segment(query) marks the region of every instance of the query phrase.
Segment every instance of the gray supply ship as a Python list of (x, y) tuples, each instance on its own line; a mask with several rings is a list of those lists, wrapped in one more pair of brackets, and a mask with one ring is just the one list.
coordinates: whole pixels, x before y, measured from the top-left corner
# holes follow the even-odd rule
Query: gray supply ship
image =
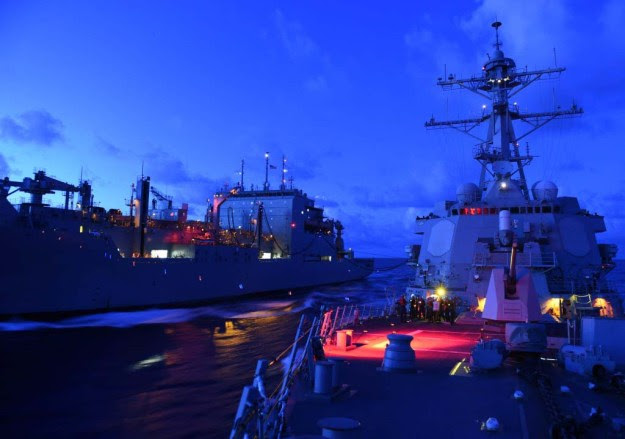
[[(543, 313), (551, 310), (556, 314), (560, 313), (561, 297), (577, 299), (578, 308), (595, 306), (598, 295), (603, 295), (604, 312), (611, 312), (608, 300), (611, 291), (606, 282), (606, 275), (613, 267), (617, 248), (613, 244), (597, 244), (596, 234), (606, 231), (604, 217), (583, 208), (575, 197), (558, 196), (558, 187), (551, 181), (538, 181), (531, 186), (527, 183), (525, 169), (534, 158), (527, 145), (521, 147), (521, 140), (554, 119), (578, 116), (584, 111), (574, 104), (571, 108), (544, 112), (522, 112), (512, 98), (536, 81), (557, 78), (565, 69), (561, 67), (533, 70), (518, 68), (514, 60), (505, 56), (497, 33), (494, 53), (483, 66), (481, 75), (460, 79), (452, 75), (438, 79), (438, 85), (447, 90), (461, 89), (470, 91), (490, 101), (490, 106), (483, 105), (483, 113), (477, 117), (459, 120), (441, 121), (432, 118), (424, 124), (429, 129), (452, 128), (478, 140), (472, 154), (481, 166), (479, 184), (466, 183), (459, 186), (454, 200), (440, 202), (429, 215), (417, 218), (417, 234), (422, 235), (422, 243), (411, 247), (410, 252), (417, 273), (407, 290), (408, 294), (427, 295), (448, 293), (463, 300), (466, 305), (482, 308), (493, 269), (507, 267), (510, 263), (512, 248), (516, 247), (516, 267), (519, 277), (529, 275), (540, 299)], [(523, 121), (528, 129), (521, 133), (515, 130), (515, 121)], [(476, 128), (488, 123), (485, 138), (476, 133)], [(493, 23), (496, 31), (501, 24)]]
[[(267, 177), (262, 188), (243, 188), (243, 175), (235, 188), (216, 193), (203, 221), (188, 220), (188, 204), (174, 209), (172, 198), (163, 194), (151, 185), (150, 177), (140, 177), (132, 192), (127, 216), (118, 209), (107, 210), (94, 205), (91, 184), (83, 181), (77, 186), (57, 180), (40, 171), (33, 177), (16, 182), (5, 178), (0, 189), (0, 239), (4, 255), (0, 270), (0, 316), (46, 313), (74, 313), (159, 306), (197, 305), (214, 299), (277, 291), (285, 291), (364, 278), (373, 271), (373, 259), (355, 259), (352, 251), (344, 248), (341, 223), (324, 217), (324, 211), (305, 193), (282, 180), (279, 189), (270, 189)], [(57, 208), (46, 204), (43, 197), (56, 192), (65, 194), (65, 205)], [(30, 200), (13, 206), (7, 197), (18, 191), (30, 194)], [(78, 194), (80, 201), (73, 205), (74, 194)], [(270, 165), (266, 153), (266, 171)]]

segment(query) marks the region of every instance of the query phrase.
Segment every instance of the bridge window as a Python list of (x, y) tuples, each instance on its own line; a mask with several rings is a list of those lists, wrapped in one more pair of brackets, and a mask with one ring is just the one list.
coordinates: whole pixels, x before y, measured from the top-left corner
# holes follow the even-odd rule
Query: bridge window
[(511, 207), (510, 209), (511, 213), (515, 213), (518, 214), (519, 212), (519, 207)]
[(452, 209), (452, 215), (456, 216), (457, 214), (458, 216), (458, 210), (456, 209)]
[(498, 212), (497, 213), (497, 208), (490, 208), (490, 214), (497, 214)]
[(520, 207), (520, 213), (523, 214), (527, 212), (527, 208), (525, 206), (521, 206), (523, 207)]
[(551, 213), (552, 211), (552, 207), (550, 206), (543, 206), (542, 209), (542, 213)]
[(534, 208), (532, 206), (528, 206), (527, 208), (527, 212), (529, 213), (533, 213), (534, 212)]

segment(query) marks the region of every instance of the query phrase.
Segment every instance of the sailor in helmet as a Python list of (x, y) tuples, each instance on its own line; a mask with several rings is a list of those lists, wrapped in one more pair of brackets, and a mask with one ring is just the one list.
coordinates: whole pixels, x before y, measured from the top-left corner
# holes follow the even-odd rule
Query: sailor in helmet
[(415, 295), (416, 294), (411, 294), (410, 301), (410, 319), (412, 320), (416, 320), (417, 318), (417, 299)]

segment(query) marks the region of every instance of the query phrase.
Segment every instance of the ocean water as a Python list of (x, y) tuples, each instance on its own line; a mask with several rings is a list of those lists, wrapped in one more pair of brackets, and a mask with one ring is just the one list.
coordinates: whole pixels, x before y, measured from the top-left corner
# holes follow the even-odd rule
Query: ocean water
[[(165, 437), (228, 437), (243, 386), (251, 383), (256, 362), (262, 358), (272, 359), (292, 342), (301, 312), (314, 313), (320, 304), (331, 304), (384, 302), (404, 289), (413, 270), (404, 265), (391, 271), (385, 271), (402, 260), (378, 260), (375, 265), (380, 270), (366, 280), (255, 300), (236, 301), (191, 309), (159, 309), (131, 312), (115, 312), (71, 318), (54, 322), (42, 322), (17, 320), (0, 323), (0, 437)], [(280, 366), (270, 369), (269, 379), (277, 379), (281, 373)]]
[[(382, 303), (402, 292), (414, 271), (405, 265), (390, 271), (385, 268), (396, 266), (399, 260), (376, 260), (377, 271), (366, 280), (263, 299), (238, 301), (191, 309), (159, 309), (131, 312), (115, 312), (72, 318), (54, 322), (18, 321), (0, 322), (0, 437), (166, 437), (228, 437), (243, 385), (251, 384), (255, 364), (260, 358), (272, 359), (292, 342), (301, 312), (314, 313), (320, 304)], [(625, 285), (625, 263), (619, 263), (610, 277), (617, 286)], [(269, 379), (277, 380), (281, 373), (280, 366), (270, 369)]]

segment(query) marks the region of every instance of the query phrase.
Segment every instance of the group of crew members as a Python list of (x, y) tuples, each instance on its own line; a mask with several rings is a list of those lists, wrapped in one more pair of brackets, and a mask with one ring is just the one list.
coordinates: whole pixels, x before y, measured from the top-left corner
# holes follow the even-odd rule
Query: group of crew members
[(425, 299), (420, 296), (418, 297), (412, 294), (409, 303), (403, 294), (396, 303), (397, 313), (401, 322), (407, 322), (408, 315), (411, 321), (419, 320), (433, 322), (448, 322), (453, 325), (456, 317), (456, 300), (450, 298), (440, 297), (434, 295), (430, 296)]

